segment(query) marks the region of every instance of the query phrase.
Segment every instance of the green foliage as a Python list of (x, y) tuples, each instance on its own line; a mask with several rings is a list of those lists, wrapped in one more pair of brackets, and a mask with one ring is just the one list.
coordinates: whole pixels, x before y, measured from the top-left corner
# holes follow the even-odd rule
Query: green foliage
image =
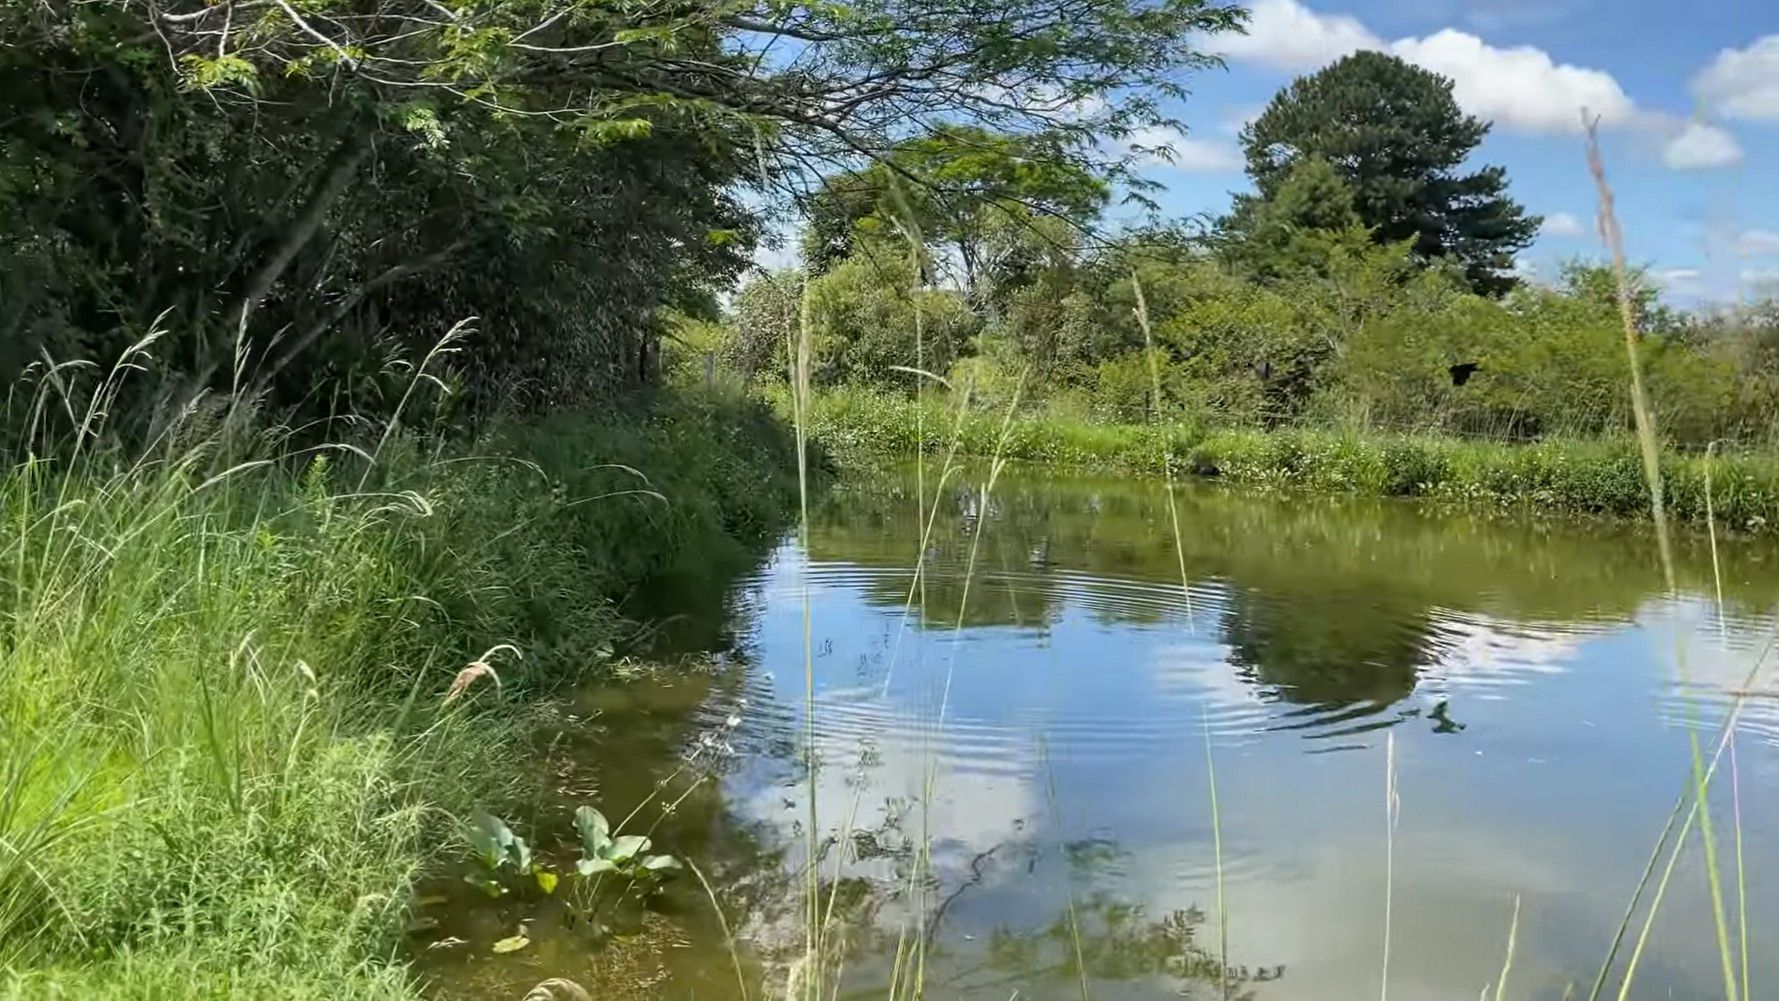
[[(140, 456), (107, 437), (49, 445), (0, 472), (0, 810), (0, 996), (111, 998), (237, 997), (382, 999), (420, 995), (394, 949), (415, 884), (453, 838), (443, 819), (515, 795), (507, 762), (524, 751), (527, 711), (509, 695), (597, 671), (627, 632), (610, 603), (646, 577), (773, 530), (792, 493), (784, 431), (756, 408), (718, 400), (665, 401), (648, 415), (505, 425), (449, 446), (398, 433), (383, 442), (371, 467), (351, 451), (288, 452), (281, 437), (236, 424), (175, 426), (154, 453)], [(510, 874), (537, 868), (528, 847), (500, 823), (472, 827), (484, 863)], [(459, 670), (501, 640), (523, 649), (524, 660), (501, 660), (498, 681)]]
[[(1436, 502), (1544, 513), (1558, 512), (1647, 518), (1648, 500), (1637, 443), (1626, 436), (1612, 440), (1556, 438), (1529, 444), (1464, 440), (1435, 435), (1300, 429), (1211, 428), (1181, 420), (1163, 424), (1086, 421), (1051, 413), (1032, 413), (1015, 419), (1002, 442), (1002, 414), (976, 408), (960, 416), (944, 403), (933, 401), (925, 418), (927, 454), (942, 454), (955, 439), (960, 453), (1087, 467), (1115, 468), (1158, 474), (1170, 456), (1176, 470), (1265, 490), (1292, 490), (1426, 498)], [(1705, 481), (1710, 475), (1712, 507), (1719, 526), (1744, 531), (1766, 531), (1779, 524), (1779, 463), (1768, 454), (1713, 455), (1668, 453), (1661, 460), (1671, 517), (1703, 523), (1706, 510)], [(910, 402), (857, 391), (818, 394), (808, 416), (811, 435), (841, 457), (912, 453), (918, 443)]]
[(649, 837), (638, 835), (612, 836), (608, 820), (592, 806), (578, 807), (574, 817), (581, 853), (574, 869), (580, 876), (589, 878), (609, 872), (633, 881), (653, 882), (681, 869), (683, 865), (671, 855), (647, 853), (652, 843)]
[(813, 165), (857, 167), (916, 133), (945, 137), (904, 151), (916, 186), (938, 198), (979, 202), (1035, 192), (1047, 206), (1096, 205), (1128, 165), (1101, 142), (1161, 122), (1160, 101), (1180, 91), (1181, 73), (1213, 64), (1199, 40), (1242, 23), (1241, 9), (1209, 0), (1047, 0), (1013, 10), (981, 0), (942, 5), (906, 0), (787, 7), (771, 3), (642, 8), (598, 2), (371, 0), (50, 4), (0, 1), (0, 87), (9, 97), (0, 137), (0, 381), (42, 358), (112, 357), (158, 328), (160, 362), (176, 376), (135, 402), (176, 409), (205, 389), (266, 393), (282, 410), (379, 412), (391, 404), (392, 373), (472, 317), (477, 335), (457, 343), (457, 370), (473, 404), (520, 403), (543, 409), (606, 398), (655, 378), (661, 308), (712, 302), (745, 268), (758, 226), (739, 198), (741, 187), (794, 189)]
[(1065, 221), (1082, 226), (1094, 219), (1109, 199), (1107, 180), (1060, 154), (1044, 136), (997, 134), (975, 127), (943, 126), (924, 136), (899, 144), (885, 159), (862, 171), (828, 177), (811, 203), (804, 245), (805, 264), (814, 272), (824, 272), (855, 253), (862, 241), (914, 238), (940, 252), (934, 259), (955, 258), (958, 282), (968, 293), (977, 294), (979, 283), (1017, 273), (1022, 263), (1017, 253), (1023, 230), (1038, 220)]
[[(564, 58), (509, 46), (541, 16), (526, 3), (466, 5), (454, 27), (435, 17), (398, 16), (397, 3), (376, 5), (391, 16), (332, 17), (340, 3), (304, 4), (306, 28), (276, 6), (192, 2), (146, 8), (127, 4), (0, 4), (0, 88), (19, 97), (0, 124), (0, 272), (9, 308), (0, 318), (0, 379), (10, 380), (45, 352), (57, 359), (113, 357), (153, 329), (166, 332), (156, 347), (166, 383), (141, 386), (145, 404), (209, 389), (267, 391), (276, 404), (318, 411), (386, 412), (397, 370), (466, 318), (478, 320), (454, 357), (473, 402), (550, 403), (599, 398), (649, 379), (660, 308), (725, 286), (746, 262), (754, 226), (730, 192), (754, 157), (733, 133), (695, 122), (683, 106), (583, 108), (575, 124), (526, 113), (581, 85)], [(525, 44), (610, 36), (614, 18), (583, 8)], [(727, 245), (704, 239), (712, 229), (743, 234)]]
[(1488, 131), (1488, 124), (1462, 113), (1452, 95), (1452, 81), (1381, 52), (1358, 52), (1297, 81), (1275, 96), (1264, 112), (1243, 130), (1242, 141), (1250, 174), (1264, 199), (1278, 198), (1301, 160), (1318, 159), (1333, 165), (1351, 188), (1358, 217), (1383, 244), (1409, 240), (1415, 253), (1426, 259), (1451, 258), (1461, 266), (1475, 291), (1496, 295), (1513, 286), (1510, 271), (1514, 252), (1530, 243), (1540, 222), (1507, 197), (1505, 171), (1492, 166), (1465, 175), (1457, 171)]
[(1360, 252), (1371, 237), (1355, 206), (1353, 190), (1326, 160), (1308, 155), (1291, 164), (1270, 198), (1238, 197), (1232, 216), (1223, 223), (1217, 241), (1225, 257), (1262, 281), (1309, 273), (1325, 273), (1336, 254)]
[(790, 348), (797, 336), (804, 282), (799, 272), (786, 270), (753, 274), (742, 284), (732, 305), (730, 322), (733, 332), (725, 360), (740, 376), (744, 383), (752, 382), (759, 375), (783, 377), (789, 372)]
[(928, 371), (944, 371), (959, 354), (967, 339), (975, 332), (975, 317), (957, 293), (915, 287), (915, 271), (905, 257), (880, 255), (863, 252), (809, 283), (808, 300), (812, 345), (812, 378), (817, 384), (909, 382), (911, 377), (894, 369), (915, 367), (918, 354)]

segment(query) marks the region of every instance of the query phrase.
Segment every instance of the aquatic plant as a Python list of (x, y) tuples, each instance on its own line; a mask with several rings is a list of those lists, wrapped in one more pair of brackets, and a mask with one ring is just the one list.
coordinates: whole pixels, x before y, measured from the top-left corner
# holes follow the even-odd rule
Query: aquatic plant
[(584, 878), (610, 873), (635, 881), (653, 883), (682, 868), (680, 861), (672, 856), (663, 854), (647, 854), (652, 844), (650, 837), (639, 835), (612, 835), (609, 823), (602, 813), (590, 806), (581, 806), (575, 812), (575, 823), (582, 853), (574, 869)]

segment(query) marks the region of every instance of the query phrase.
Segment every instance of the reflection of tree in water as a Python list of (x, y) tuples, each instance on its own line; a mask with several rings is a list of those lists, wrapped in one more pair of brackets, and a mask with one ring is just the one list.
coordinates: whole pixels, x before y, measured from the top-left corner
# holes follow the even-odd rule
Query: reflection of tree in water
[(1278, 979), (1284, 973), (1282, 966), (1258, 969), (1235, 967), (1226, 972), (1231, 988), (1227, 994), (1218, 989), (1226, 974), (1217, 956), (1197, 940), (1208, 920), (1200, 909), (1174, 910), (1155, 919), (1141, 906), (1098, 891), (1080, 900), (1043, 926), (1033, 929), (996, 928), (988, 941), (985, 973), (999, 974), (1001, 979), (956, 978), (959, 988), (982, 989), (997, 983), (1042, 980), (1059, 982), (1128, 981), (1162, 977), (1176, 982), (1178, 995), (1239, 999), (1245, 1001), (1255, 996), (1252, 985)]
[[(1659, 576), (1651, 574), (1647, 535), (1633, 528), (1460, 515), (1436, 516), (1410, 505), (1337, 498), (1282, 498), (1185, 484), (1176, 494), (1188, 576), (1195, 582), (1213, 578), (1252, 587), (1282, 579), (1307, 586), (1312, 581), (1359, 591), (1385, 587), (1428, 607), (1544, 622), (1628, 618), (1658, 589)], [(1067, 571), (1169, 584), (1179, 580), (1166, 496), (1159, 482), (1141, 477), (1099, 477), (1014, 468), (1004, 471), (991, 499), (978, 566), (987, 571), (1021, 567), (1040, 583), (1019, 594), (1019, 618), (1003, 596), (999, 620), (987, 608), (967, 610), (967, 621), (1042, 624), (1023, 604), (1038, 591), (1051, 606), (1061, 606)], [(911, 568), (921, 535), (911, 468), (853, 475), (818, 513), (810, 541), (817, 557), (876, 567)], [(938, 564), (954, 563), (960, 578), (985, 473), (973, 468), (953, 476), (939, 502), (931, 553)], [(1741, 573), (1725, 576), (1726, 600), (1750, 612), (1764, 609), (1779, 572), (1779, 561), (1740, 557)], [(1709, 552), (1690, 537), (1677, 554), (1682, 588), (1707, 594), (1714, 587)], [(1091, 612), (1112, 622), (1149, 622), (1167, 615), (1166, 607), (1107, 596)], [(929, 601), (931, 620), (949, 625), (958, 613), (955, 590), (948, 601)], [(908, 592), (906, 577), (877, 598), (899, 607)], [(1065, 589), (1076, 593), (1095, 585), (1074, 576)], [(927, 487), (931, 504), (936, 470), (929, 465)]]
[[(937, 997), (1005, 997), (1010, 990), (1032, 998), (1059, 991), (1072, 996), (1082, 981), (1136, 985), (1167, 980), (1174, 996), (1252, 1000), (1255, 986), (1283, 976), (1283, 966), (1225, 968), (1211, 947), (1200, 939), (1210, 931), (1205, 912), (1195, 907), (1154, 915), (1103, 884), (1120, 881), (1129, 856), (1114, 840), (1095, 838), (1047, 847), (1023, 838), (1009, 838), (975, 854), (960, 871), (948, 876), (929, 869), (896, 818), (886, 818), (883, 830), (853, 833), (853, 847), (863, 842), (878, 848), (877, 859), (894, 858), (893, 874), (867, 879), (852, 875), (822, 882), (822, 898), (838, 921), (824, 935), (839, 952), (827, 962), (846, 982), (836, 996), (851, 998), (883, 997), (885, 983), (906, 981), (917, 963), (924, 972), (921, 993)], [(946, 928), (976, 892), (1003, 896), (1011, 891), (1035, 920), (995, 924), (980, 941)], [(1034, 865), (1052, 850), (1067, 869), (1069, 884), (1095, 887), (1060, 904), (1036, 896), (1048, 882), (1030, 880)], [(926, 953), (914, 961), (913, 929), (924, 929)], [(916, 901), (923, 918), (896, 906)], [(901, 974), (893, 972), (897, 956), (904, 962)], [(906, 891), (918, 884), (922, 890), (910, 899)]]
[(1222, 618), (1222, 630), (1232, 663), (1253, 681), (1276, 688), (1286, 701), (1322, 705), (1343, 705), (1362, 702), (1386, 705), (1399, 701), (1413, 691), (1419, 670), (1433, 659), (1433, 643), (1425, 609), (1411, 599), (1402, 600), (1374, 589), (1363, 592), (1272, 588), (1265, 591), (1236, 586), (1230, 589)]

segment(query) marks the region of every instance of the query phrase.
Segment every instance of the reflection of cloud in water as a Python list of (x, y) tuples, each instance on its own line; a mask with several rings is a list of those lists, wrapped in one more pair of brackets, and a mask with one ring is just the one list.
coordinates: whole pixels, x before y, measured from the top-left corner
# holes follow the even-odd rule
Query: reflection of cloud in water
[[(926, 822), (934, 837), (933, 853), (936, 865), (967, 858), (1010, 837), (1041, 804), (1036, 744), (1018, 731), (954, 715), (940, 733), (870, 701), (821, 697), (816, 705), (816, 796), (824, 834), (833, 834), (853, 814), (852, 828), (871, 832), (900, 817), (906, 837), (918, 839), (920, 819), (917, 805), (932, 789)], [(787, 755), (754, 757), (728, 782), (736, 811), (746, 819), (789, 830), (807, 818), (809, 783), (805, 771), (786, 758), (803, 754), (801, 731), (780, 714), (766, 713), (766, 718), (743, 724), (739, 740), (762, 738), (778, 742)]]
[(1568, 670), (1578, 658), (1586, 633), (1574, 628), (1514, 622), (1481, 614), (1438, 611), (1431, 618), (1437, 653), (1426, 675), (1450, 686), (1473, 690), (1530, 683), (1535, 676), (1557, 674)]

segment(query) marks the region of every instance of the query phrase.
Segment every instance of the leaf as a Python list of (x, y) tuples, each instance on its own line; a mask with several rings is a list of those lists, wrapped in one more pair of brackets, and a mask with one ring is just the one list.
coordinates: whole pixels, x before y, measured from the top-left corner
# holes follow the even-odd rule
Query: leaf
[(522, 838), (516, 835), (510, 835), (511, 839), (506, 846), (508, 859), (519, 874), (526, 874), (532, 871), (532, 855), (528, 843)]
[(471, 822), (465, 829), (465, 837), (480, 862), (490, 870), (498, 868), (502, 860), (504, 844), (503, 837), (510, 838), (511, 834), (504, 823), (492, 815), (478, 810), (472, 817)]
[(530, 940), (523, 935), (514, 935), (495, 942), (492, 947), (492, 951), (496, 954), (505, 954), (519, 951), (525, 948), (530, 944)]
[(609, 823), (602, 813), (590, 806), (582, 806), (575, 811), (575, 825), (580, 837), (583, 853), (590, 856), (601, 854), (602, 849), (610, 842), (609, 831)]
[(449, 898), (443, 894), (431, 894), (419, 897), (415, 901), (415, 906), (421, 908), (431, 907), (446, 903)]
[(559, 880), (558, 875), (552, 871), (541, 867), (534, 870), (533, 876), (539, 888), (546, 894), (553, 894)]
[(669, 855), (652, 855), (645, 858), (641, 864), (643, 869), (657, 872), (677, 870), (683, 868), (682, 863), (674, 857)]
[(603, 857), (618, 862), (622, 862), (632, 859), (639, 853), (647, 850), (651, 843), (649, 837), (638, 835), (625, 835), (611, 841), (606, 851), (602, 852)]
[(498, 898), (506, 892), (506, 888), (497, 880), (478, 874), (470, 874), (463, 877), (464, 882), (474, 886), (491, 898)]
[(588, 877), (601, 873), (616, 870), (616, 864), (607, 858), (584, 858), (578, 861), (576, 867), (581, 876)]

